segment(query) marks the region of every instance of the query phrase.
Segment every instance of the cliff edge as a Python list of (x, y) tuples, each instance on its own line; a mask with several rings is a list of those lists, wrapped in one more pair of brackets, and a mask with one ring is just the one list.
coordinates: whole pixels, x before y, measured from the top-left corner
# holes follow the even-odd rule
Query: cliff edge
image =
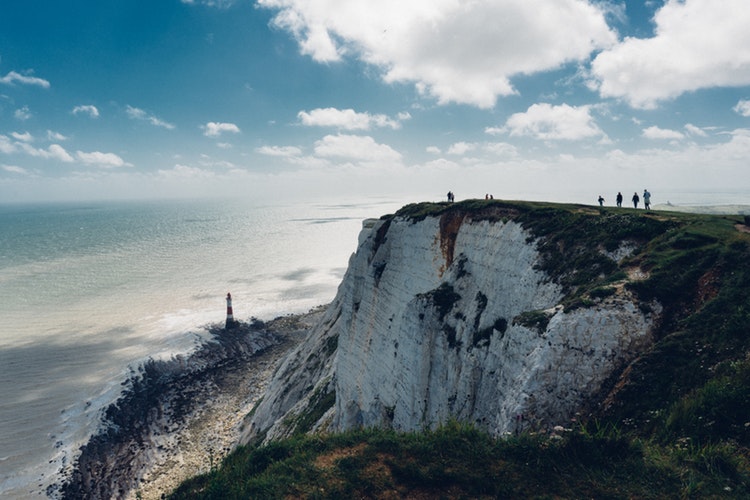
[(676, 224), (667, 217), (622, 210), (607, 212), (583, 206), (567, 207), (521, 203), (471, 201), (453, 204), (414, 204), (381, 219), (364, 221), (359, 244), (333, 302), (306, 340), (284, 359), (260, 403), (249, 416), (242, 443), (265, 441), (313, 430), (339, 431), (374, 426), (405, 430), (431, 429), (452, 419), (471, 423), (495, 436), (567, 424), (583, 412), (600, 407), (628, 366), (653, 344), (657, 328), (663, 321), (663, 307), (657, 298), (636, 295), (632, 284), (650, 277), (635, 258), (654, 236), (668, 232)]

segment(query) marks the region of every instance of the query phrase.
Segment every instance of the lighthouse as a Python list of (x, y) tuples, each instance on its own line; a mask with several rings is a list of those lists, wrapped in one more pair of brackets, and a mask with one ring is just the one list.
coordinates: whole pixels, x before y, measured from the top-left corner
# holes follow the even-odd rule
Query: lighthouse
[(226, 301), (227, 305), (226, 322), (225, 328), (230, 329), (234, 328), (236, 324), (233, 317), (232, 304), (231, 294), (227, 292)]

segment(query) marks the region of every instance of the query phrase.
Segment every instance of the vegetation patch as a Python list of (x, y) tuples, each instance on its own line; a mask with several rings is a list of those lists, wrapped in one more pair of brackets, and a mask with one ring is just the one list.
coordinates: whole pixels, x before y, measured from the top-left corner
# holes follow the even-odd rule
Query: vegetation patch
[(318, 498), (323, 499), (346, 498), (644, 498), (744, 497), (750, 493), (747, 456), (732, 446), (691, 449), (661, 447), (653, 443), (633, 443), (613, 428), (603, 428), (593, 431), (583, 429), (551, 437), (525, 435), (498, 440), (472, 427), (450, 422), (444, 427), (421, 433), (399, 433), (388, 430), (370, 429), (325, 436), (300, 436), (261, 447), (243, 447), (238, 449), (215, 470), (186, 482), (170, 495), (170, 499)]
[(589, 291), (589, 296), (594, 299), (602, 299), (614, 295), (616, 292), (615, 288), (611, 286), (605, 286), (601, 287), (595, 288)]
[(473, 346), (478, 347), (489, 344), (491, 338), (495, 331), (499, 331), (503, 335), (507, 329), (507, 320), (504, 318), (498, 318), (493, 324), (492, 326), (479, 330), (475, 330), (473, 335), (472, 344)]
[(329, 383), (321, 383), (310, 397), (308, 406), (306, 410), (295, 416), (289, 424), (289, 428), (293, 429), (295, 434), (303, 434), (311, 431), (313, 427), (327, 411), (335, 405), (335, 390), (328, 390)]
[(533, 311), (526, 311), (513, 318), (513, 324), (523, 326), (529, 329), (536, 330), (540, 335), (544, 333), (551, 317), (551, 314), (542, 310), (537, 310)]
[(461, 298), (459, 294), (454, 291), (453, 286), (446, 282), (443, 282), (438, 288), (429, 292), (419, 295), (419, 297), (428, 299), (438, 311), (439, 319), (442, 322), (446, 316)]

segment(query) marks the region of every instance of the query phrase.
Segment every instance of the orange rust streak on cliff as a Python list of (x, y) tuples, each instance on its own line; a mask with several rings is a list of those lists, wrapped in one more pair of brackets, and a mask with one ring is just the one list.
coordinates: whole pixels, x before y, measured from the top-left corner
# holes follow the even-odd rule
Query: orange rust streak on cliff
[(454, 257), (454, 251), (457, 235), (460, 228), (466, 215), (463, 211), (457, 210), (451, 210), (444, 213), (440, 219), (440, 245), (442, 253), (445, 259), (445, 265), (441, 267), (440, 274), (442, 274), (449, 268), (453, 261)]

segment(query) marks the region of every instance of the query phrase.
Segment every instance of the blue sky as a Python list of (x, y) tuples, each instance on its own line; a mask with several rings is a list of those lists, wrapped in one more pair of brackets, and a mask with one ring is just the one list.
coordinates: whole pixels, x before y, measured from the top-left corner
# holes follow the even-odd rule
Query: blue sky
[(745, 0), (621, 1), (549, 0), (133, 0), (81, 0), (75, 1), (7, 0), (0, 7), (0, 202), (213, 196), (271, 199), (382, 195), (418, 199), (440, 199), (449, 188), (461, 199), (491, 193), (497, 198), (594, 202), (600, 193), (611, 202), (617, 192), (652, 191), (655, 203), (750, 202), (750, 13)]

